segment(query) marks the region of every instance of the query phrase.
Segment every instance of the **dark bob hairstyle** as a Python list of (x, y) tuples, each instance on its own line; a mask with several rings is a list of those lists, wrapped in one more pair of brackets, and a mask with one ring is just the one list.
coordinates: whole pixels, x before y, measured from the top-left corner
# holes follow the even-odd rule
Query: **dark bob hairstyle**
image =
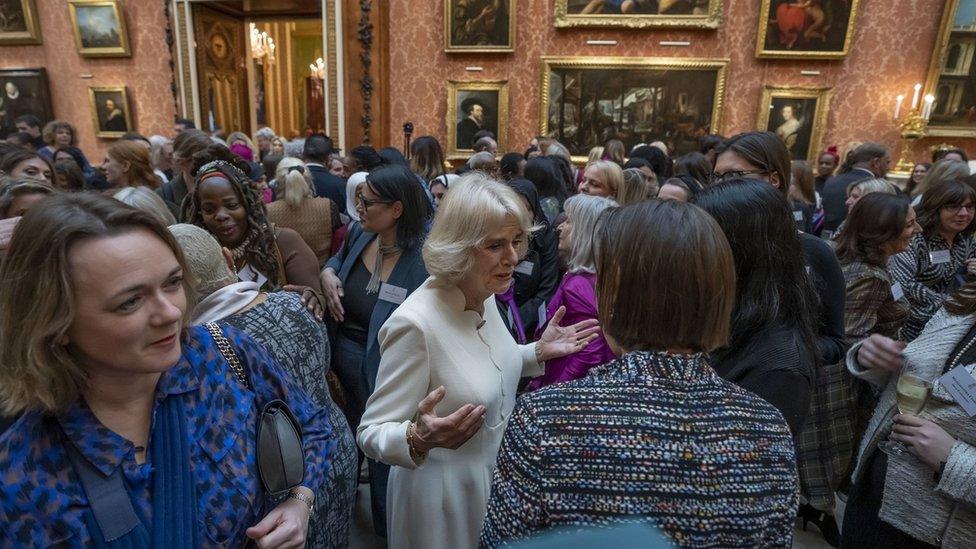
[(901, 237), (906, 227), (906, 221), (910, 205), (909, 199), (905, 196), (882, 193), (870, 193), (862, 198), (855, 204), (847, 218), (844, 229), (837, 238), (837, 245), (836, 253), (839, 260), (845, 264), (860, 261), (885, 269), (888, 255), (885, 245)]
[[(960, 206), (966, 203), (976, 204), (976, 192), (972, 185), (963, 180), (944, 180), (935, 184), (924, 192), (917, 210), (918, 221), (926, 238), (938, 233), (941, 223), (941, 210), (947, 207)], [(964, 236), (971, 236), (976, 228), (976, 215), (974, 220), (960, 233)]]

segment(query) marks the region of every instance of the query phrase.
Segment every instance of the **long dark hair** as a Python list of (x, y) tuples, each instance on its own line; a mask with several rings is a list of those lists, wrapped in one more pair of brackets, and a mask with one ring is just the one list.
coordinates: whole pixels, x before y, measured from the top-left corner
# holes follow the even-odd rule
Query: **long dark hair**
[(752, 131), (738, 134), (728, 139), (715, 148), (716, 158), (726, 152), (733, 152), (749, 164), (771, 176), (775, 174), (779, 182), (779, 190), (785, 198), (788, 194), (791, 178), (791, 159), (790, 154), (783, 141), (775, 133), (766, 131)]
[(533, 183), (538, 190), (541, 197), (555, 197), (561, 204), (568, 197), (563, 182), (563, 177), (553, 158), (554, 157), (536, 157), (527, 161), (524, 170), (524, 177)]
[(858, 261), (885, 268), (888, 255), (885, 248), (888, 243), (900, 237), (905, 228), (910, 203), (907, 197), (883, 193), (870, 193), (862, 198), (855, 204), (847, 218), (844, 229), (838, 237), (836, 253), (839, 260), (845, 264)]
[[(968, 199), (976, 203), (976, 191), (971, 184), (963, 180), (944, 180), (937, 182), (922, 194), (922, 198), (917, 210), (918, 221), (926, 237), (930, 237), (938, 232), (941, 225), (941, 211), (943, 207), (961, 205)], [(960, 233), (964, 236), (971, 236), (976, 229), (976, 216), (973, 221)]]
[(397, 246), (403, 249), (411, 249), (421, 244), (424, 238), (427, 221), (432, 217), (432, 207), (417, 176), (404, 165), (395, 164), (378, 168), (367, 175), (365, 183), (370, 189), (384, 200), (399, 201), (403, 207), (403, 213), (397, 222)]
[(727, 352), (741, 352), (756, 335), (776, 324), (798, 331), (805, 347), (815, 356), (813, 312), (818, 308), (818, 299), (807, 274), (798, 234), (790, 207), (783, 195), (766, 182), (749, 179), (734, 179), (703, 190), (695, 199), (695, 203), (715, 218), (729, 240), (734, 255), (737, 285), (737, 298)]

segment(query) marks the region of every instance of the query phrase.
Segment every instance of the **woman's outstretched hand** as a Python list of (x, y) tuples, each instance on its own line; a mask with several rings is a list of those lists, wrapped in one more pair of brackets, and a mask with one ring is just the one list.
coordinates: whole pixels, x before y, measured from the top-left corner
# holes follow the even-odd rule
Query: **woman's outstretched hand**
[(599, 333), (599, 321), (591, 318), (569, 326), (561, 326), (560, 323), (566, 312), (565, 307), (560, 307), (555, 313), (543, 333), (537, 344), (540, 348), (539, 357), (541, 361), (558, 358), (572, 354), (581, 350), (598, 337)]

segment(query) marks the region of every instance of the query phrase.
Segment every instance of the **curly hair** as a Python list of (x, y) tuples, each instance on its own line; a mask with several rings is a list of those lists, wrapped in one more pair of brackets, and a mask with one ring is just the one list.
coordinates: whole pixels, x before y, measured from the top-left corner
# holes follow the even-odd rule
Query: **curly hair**
[(270, 280), (274, 287), (278, 288), (285, 284), (284, 274), (279, 262), (277, 245), (273, 227), (268, 220), (266, 208), (259, 194), (251, 185), (246, 175), (236, 167), (221, 159), (201, 166), (196, 173), (196, 184), (191, 197), (188, 221), (209, 231), (204, 222), (199, 195), (203, 180), (218, 173), (228, 180), (245, 207), (247, 214), (248, 231), (244, 241), (249, 243), (246, 250), (247, 261)]

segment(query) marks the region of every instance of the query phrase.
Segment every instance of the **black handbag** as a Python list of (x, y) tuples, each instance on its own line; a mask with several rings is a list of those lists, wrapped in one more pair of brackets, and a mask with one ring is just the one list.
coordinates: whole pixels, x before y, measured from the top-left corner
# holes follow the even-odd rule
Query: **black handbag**
[[(285, 402), (275, 399), (263, 405), (258, 415), (257, 434), (257, 462), (260, 480), (266, 492), (272, 495), (279, 494), (301, 485), (305, 469), (305, 458), (301, 427), (294, 414)], [(215, 341), (221, 354), (244, 387), (253, 392), (247, 373), (233, 348), (216, 323), (211, 322), (204, 325)]]

